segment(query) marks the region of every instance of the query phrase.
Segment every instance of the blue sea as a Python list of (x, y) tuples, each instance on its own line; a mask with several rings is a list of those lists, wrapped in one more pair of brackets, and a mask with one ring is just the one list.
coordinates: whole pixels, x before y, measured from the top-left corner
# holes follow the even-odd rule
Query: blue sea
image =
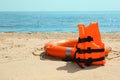
[(78, 32), (78, 31), (77, 27), (78, 23), (86, 24), (84, 25), (88, 26), (90, 22), (98, 22), (99, 24), (99, 28), (101, 32), (120, 32), (120, 11), (91, 11), (77, 12), (67, 11), (65, 12), (0, 12), (0, 32)]

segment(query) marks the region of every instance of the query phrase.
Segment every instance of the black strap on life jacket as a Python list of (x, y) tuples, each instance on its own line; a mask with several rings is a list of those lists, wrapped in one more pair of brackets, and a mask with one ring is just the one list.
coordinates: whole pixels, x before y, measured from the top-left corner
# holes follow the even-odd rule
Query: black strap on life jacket
[(80, 38), (79, 36), (78, 41), (78, 43), (88, 42), (93, 41), (93, 38), (91, 36), (87, 36), (87, 38)]
[(76, 51), (80, 54), (86, 53), (99, 52), (104, 52), (104, 51), (103, 47), (102, 49), (92, 49), (89, 47), (86, 49), (75, 48), (78, 49)]

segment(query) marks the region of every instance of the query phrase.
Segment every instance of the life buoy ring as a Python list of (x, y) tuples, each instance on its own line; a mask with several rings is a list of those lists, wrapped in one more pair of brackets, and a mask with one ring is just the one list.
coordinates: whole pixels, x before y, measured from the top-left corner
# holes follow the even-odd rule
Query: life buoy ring
[(98, 29), (98, 23), (92, 23), (87, 27), (86, 28), (83, 24), (79, 24), (78, 26), (79, 32), (79, 37), (78, 39), (64, 40), (60, 40), (52, 41), (47, 43), (44, 48), (46, 53), (46, 54), (59, 58), (64, 59), (66, 61), (70, 61), (75, 62), (81, 67), (86, 66), (90, 66), (91, 64), (98, 65), (104, 65), (105, 63), (105, 56), (109, 54), (110, 48), (108, 46), (103, 43), (102, 43), (99, 30)]
[(77, 39), (73, 39), (71, 40), (59, 40), (51, 41), (46, 44), (44, 48), (46, 53), (49, 55), (59, 58), (63, 59), (67, 57), (68, 56), (69, 56), (73, 57), (74, 49), (75, 44), (77, 43)]

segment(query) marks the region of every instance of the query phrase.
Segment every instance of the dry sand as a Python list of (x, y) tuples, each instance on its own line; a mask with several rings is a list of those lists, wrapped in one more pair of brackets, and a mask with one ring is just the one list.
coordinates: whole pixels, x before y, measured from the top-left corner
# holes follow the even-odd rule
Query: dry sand
[[(84, 69), (79, 68), (78, 65), (71, 63), (64, 62), (60, 60), (49, 56), (44, 56), (43, 54), (44, 50), (43, 48), (45, 44), (46, 43), (52, 40), (59, 39), (66, 39), (77, 38), (77, 33), (0, 33), (0, 80), (120, 80), (120, 33), (103, 33), (102, 36), (102, 41), (104, 42), (111, 47), (112, 47), (112, 50), (106, 60), (107, 60), (107, 64), (106, 62), (105, 66), (94, 66), (88, 67)], [(41, 54), (43, 56), (34, 56), (33, 53), (37, 54)]]

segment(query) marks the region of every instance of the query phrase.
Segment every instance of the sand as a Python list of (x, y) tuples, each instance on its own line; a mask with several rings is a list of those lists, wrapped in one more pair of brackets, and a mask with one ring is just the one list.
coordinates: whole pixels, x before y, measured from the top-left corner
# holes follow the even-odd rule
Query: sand
[[(68, 39), (77, 38), (77, 33), (0, 33), (0, 80), (120, 80), (120, 33), (102, 33), (102, 40), (105, 44), (109, 45), (112, 49), (112, 51), (111, 51), (106, 59), (107, 63), (103, 66), (94, 66), (88, 67), (84, 69), (79, 68), (79, 66), (75, 64), (71, 63), (64, 62), (60, 60), (50, 56), (44, 55), (44, 51), (43, 46), (44, 48), (45, 43), (49, 42), (49, 41), (58, 39), (60, 40), (64, 39)], [(36, 56), (32, 54), (40, 54), (40, 56)]]

